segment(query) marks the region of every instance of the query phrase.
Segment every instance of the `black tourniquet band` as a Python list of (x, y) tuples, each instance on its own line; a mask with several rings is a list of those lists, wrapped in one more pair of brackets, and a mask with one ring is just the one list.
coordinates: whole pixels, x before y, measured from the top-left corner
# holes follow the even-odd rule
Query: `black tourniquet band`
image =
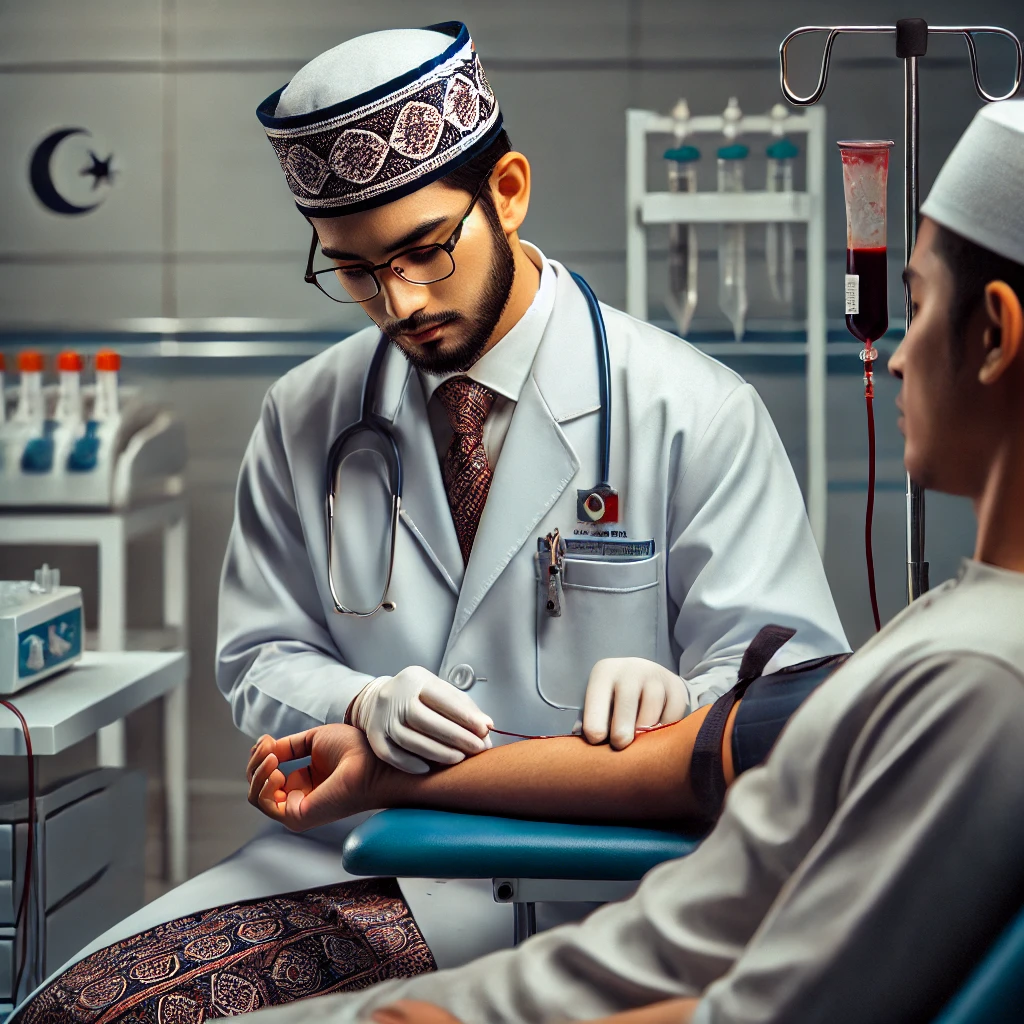
[(716, 700), (701, 726), (696, 738), (691, 762), (690, 777), (694, 794), (702, 815), (712, 821), (718, 817), (725, 795), (726, 787), (721, 752), (724, 733), (729, 714), (748, 686), (763, 673), (764, 668), (781, 647), (797, 633), (794, 629), (777, 625), (768, 625), (761, 629), (746, 649), (741, 664), (736, 685)]

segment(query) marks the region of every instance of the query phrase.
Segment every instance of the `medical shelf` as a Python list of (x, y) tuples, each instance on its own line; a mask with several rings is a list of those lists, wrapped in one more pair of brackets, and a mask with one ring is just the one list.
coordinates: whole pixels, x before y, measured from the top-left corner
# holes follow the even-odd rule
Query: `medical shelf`
[(681, 223), (767, 223), (774, 222), (807, 223), (810, 218), (811, 198), (803, 192), (776, 193), (761, 191), (746, 191), (742, 193), (698, 192), (694, 193), (647, 193), (640, 202), (640, 220), (645, 225)]
[(648, 320), (648, 227), (679, 223), (708, 224), (737, 223), (803, 223), (807, 225), (807, 301), (805, 341), (751, 343), (746, 341), (723, 341), (697, 346), (718, 357), (753, 355), (766, 358), (805, 356), (808, 455), (806, 493), (809, 520), (820, 552), (825, 550), (828, 488), (825, 402), (829, 352), (826, 310), (825, 177), (825, 109), (819, 105), (800, 114), (777, 118), (766, 115), (743, 116), (728, 126), (736, 137), (805, 134), (806, 191), (783, 192), (745, 191), (740, 193), (647, 191), (649, 135), (676, 137), (683, 126), (685, 137), (725, 134), (727, 123), (721, 115), (690, 117), (683, 123), (648, 110), (627, 109), (626, 223), (627, 313), (639, 319)]

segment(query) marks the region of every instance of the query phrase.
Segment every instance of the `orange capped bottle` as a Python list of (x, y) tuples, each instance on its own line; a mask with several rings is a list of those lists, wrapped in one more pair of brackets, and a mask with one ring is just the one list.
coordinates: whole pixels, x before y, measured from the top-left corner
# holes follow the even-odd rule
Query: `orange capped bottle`
[(119, 415), (118, 379), (121, 360), (119, 354), (108, 349), (98, 351), (95, 357), (96, 379), (96, 396), (92, 419), (101, 422), (114, 419)]

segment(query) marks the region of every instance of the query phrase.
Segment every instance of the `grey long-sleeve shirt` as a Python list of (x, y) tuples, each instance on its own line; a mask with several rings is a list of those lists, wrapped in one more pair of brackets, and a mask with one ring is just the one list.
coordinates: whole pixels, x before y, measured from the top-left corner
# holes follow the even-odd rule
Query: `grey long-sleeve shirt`
[(816, 692), (793, 718), (766, 764), (742, 777), (730, 793), (720, 823), (696, 853), (650, 871), (633, 898), (601, 909), (582, 922), (543, 933), (514, 950), (493, 954), (461, 968), (267, 1011), (260, 1023), (349, 1021), (401, 996), (442, 1004), (466, 1022), (584, 1020), (672, 997), (703, 995), (696, 1018), (703, 1024), (788, 1022), (837, 1024), (930, 1019), (1024, 900), (1024, 575), (966, 561), (961, 575), (908, 608)]

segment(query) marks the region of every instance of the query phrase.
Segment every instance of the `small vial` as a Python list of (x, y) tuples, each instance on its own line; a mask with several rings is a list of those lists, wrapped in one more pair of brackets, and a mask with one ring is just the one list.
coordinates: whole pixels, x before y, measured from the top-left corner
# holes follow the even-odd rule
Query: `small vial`
[[(794, 267), (794, 246), (792, 225), (788, 223), (777, 224), (769, 222), (766, 226), (766, 261), (770, 286), (774, 300), (784, 304), (791, 304), (793, 299)], [(766, 187), (768, 192), (793, 192), (793, 163), (799, 152), (798, 148), (790, 139), (783, 137), (771, 144), (766, 150), (767, 162), (767, 178)]]
[[(745, 329), (745, 320), (748, 307), (746, 272), (745, 226), (741, 223), (722, 223), (719, 228), (719, 306), (732, 326), (736, 342), (742, 340)], [(736, 193), (744, 191), (744, 164), (750, 150), (744, 145), (735, 143), (718, 149), (718, 190), (722, 193)]]
[(46, 417), (42, 381), (44, 366), (44, 359), (41, 352), (34, 350), (23, 350), (18, 357), (18, 368), (20, 376), (18, 401), (13, 419), (17, 423), (41, 428), (42, 424)]
[(119, 414), (118, 379), (121, 359), (118, 353), (106, 349), (98, 351), (95, 358), (96, 376), (96, 395), (92, 419), (101, 422), (117, 418)]
[[(686, 337), (697, 303), (698, 267), (699, 253), (696, 225), (683, 223), (669, 224), (668, 272), (669, 280), (669, 291), (666, 304), (681, 336)], [(697, 193), (697, 163), (701, 155), (699, 149), (691, 145), (680, 145), (665, 152), (664, 157), (668, 163), (668, 183), (670, 192)]]
[(57, 403), (54, 418), (63, 426), (73, 428), (82, 422), (81, 373), (84, 361), (76, 351), (64, 351), (59, 354), (57, 362), (59, 377), (59, 385)]

